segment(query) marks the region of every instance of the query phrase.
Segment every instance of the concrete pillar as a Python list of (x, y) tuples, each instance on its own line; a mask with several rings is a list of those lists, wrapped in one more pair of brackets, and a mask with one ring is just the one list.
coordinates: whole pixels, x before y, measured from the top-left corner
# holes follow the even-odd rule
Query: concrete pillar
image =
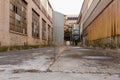
[(32, 45), (32, 43), (33, 43), (31, 39), (32, 39), (32, 13), (31, 2), (31, 0), (27, 6), (27, 32), (28, 38), (27, 39), (28, 45)]
[(10, 44), (9, 30), (9, 10), (10, 0), (0, 0), (0, 34), (3, 34), (1, 35), (0, 36), (0, 42), (2, 46), (9, 46)]

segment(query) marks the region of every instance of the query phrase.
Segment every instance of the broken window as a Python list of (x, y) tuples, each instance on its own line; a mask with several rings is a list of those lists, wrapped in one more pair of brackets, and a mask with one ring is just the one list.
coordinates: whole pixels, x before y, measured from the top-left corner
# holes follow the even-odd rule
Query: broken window
[(38, 13), (34, 10), (32, 10), (32, 36), (35, 38), (39, 38), (39, 14), (36, 14)]
[[(13, 31), (18, 33), (27, 34), (27, 21), (26, 17), (27, 7), (27, 3), (23, 0), (10, 0), (10, 31)], [(23, 9), (22, 8), (24, 8), (24, 12)]]

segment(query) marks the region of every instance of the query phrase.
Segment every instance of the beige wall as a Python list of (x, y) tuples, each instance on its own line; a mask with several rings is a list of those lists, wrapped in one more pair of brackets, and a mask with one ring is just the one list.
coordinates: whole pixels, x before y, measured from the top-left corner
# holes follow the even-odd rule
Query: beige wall
[(10, 39), (9, 34), (9, 0), (0, 0), (0, 35), (1, 33), (0, 38), (0, 43), (2, 46), (7, 45), (9, 45), (9, 37)]

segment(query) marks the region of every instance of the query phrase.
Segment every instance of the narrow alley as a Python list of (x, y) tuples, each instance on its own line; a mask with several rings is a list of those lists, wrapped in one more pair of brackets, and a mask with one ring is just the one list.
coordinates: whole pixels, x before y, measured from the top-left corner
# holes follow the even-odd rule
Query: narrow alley
[[(25, 50), (18, 52), (15, 51), (7, 52), (0, 53), (0, 76), (1, 80), (120, 80), (120, 56), (119, 52), (115, 51), (99, 49), (92, 49), (80, 47), (71, 47), (65, 48), (67, 47), (57, 49), (55, 49), (59, 51), (54, 51), (54, 48), (52, 47), (46, 47), (48, 48), (43, 48), (35, 49)], [(57, 55), (57, 57), (55, 61), (54, 60), (54, 53), (58, 54)]]
[(0, 0), (0, 80), (120, 80), (120, 8), (120, 0)]

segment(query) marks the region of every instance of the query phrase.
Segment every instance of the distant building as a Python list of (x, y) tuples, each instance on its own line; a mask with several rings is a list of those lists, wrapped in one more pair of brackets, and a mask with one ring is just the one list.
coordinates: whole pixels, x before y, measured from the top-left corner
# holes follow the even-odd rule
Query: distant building
[(55, 42), (53, 42), (55, 46), (63, 46), (64, 44), (64, 14), (62, 14), (58, 12), (54, 11), (53, 14), (53, 28), (54, 26), (53, 31), (53, 41)]
[(72, 28), (72, 35), (75, 36), (79, 36), (80, 32), (80, 29), (78, 24), (74, 24)]
[(52, 40), (53, 23), (52, 18), (53, 10), (49, 2), (49, 0), (0, 0), (0, 46), (15, 46), (32, 45), (48, 45), (52, 44)]
[(72, 36), (72, 28), (76, 23), (78, 19), (78, 15), (65, 15), (64, 17), (65, 21), (64, 28), (64, 40), (69, 41), (71, 40)]
[(103, 47), (116, 48), (120, 47), (120, 16), (119, 18), (120, 14), (120, 0), (84, 0), (84, 2), (79, 16), (78, 23), (81, 25), (82, 29), (83, 44), (85, 45), (97, 47)]
[(65, 25), (67, 25), (72, 26), (74, 23), (75, 25), (78, 19), (78, 15), (66, 15), (64, 16), (65, 18)]

